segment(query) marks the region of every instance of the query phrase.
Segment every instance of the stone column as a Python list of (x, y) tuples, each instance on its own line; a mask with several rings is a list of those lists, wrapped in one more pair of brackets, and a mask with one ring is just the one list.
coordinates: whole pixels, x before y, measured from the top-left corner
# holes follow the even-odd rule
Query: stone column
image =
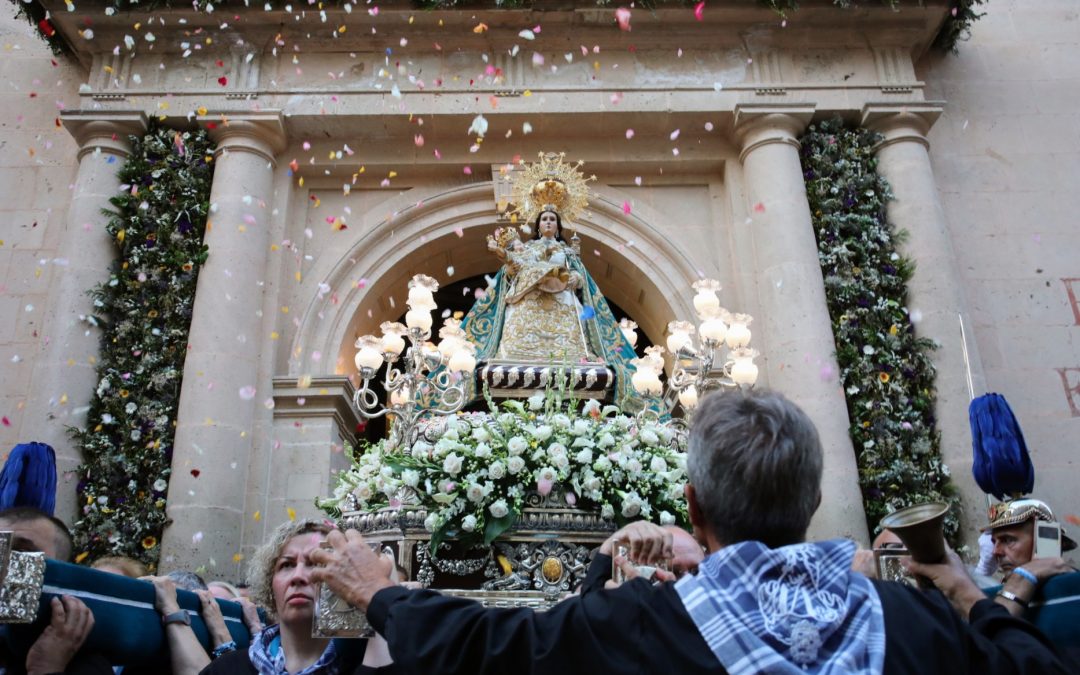
[[(913, 318), (917, 334), (934, 340), (940, 347), (931, 355), (936, 368), (937, 407), (936, 414), (943, 457), (952, 470), (962, 494), (968, 523), (983, 523), (985, 518), (985, 498), (969, 477), (972, 461), (971, 436), (967, 411), (972, 389), (976, 395), (985, 393), (985, 385), (970, 318), (959, 282), (948, 225), (939, 198), (928, 151), (927, 133), (942, 111), (940, 106), (931, 103), (907, 106), (867, 104), (863, 111), (863, 124), (883, 134), (884, 138), (877, 148), (879, 173), (890, 183), (895, 198), (887, 207), (888, 219), (898, 229), (909, 233), (902, 251), (916, 262), (916, 269), (908, 287), (908, 305), (915, 314)], [(965, 363), (961, 316), (966, 334), (970, 373)]]
[(284, 127), (279, 113), (231, 115), (228, 122), (210, 131), (217, 144), (209, 219), (205, 239), (210, 254), (199, 274), (175, 434), (167, 512), (171, 522), (163, 535), (162, 569), (195, 569), (212, 561), (228, 566), (239, 551), (256, 408), (270, 395), (269, 378), (260, 379), (258, 351), (261, 345), (263, 280), (270, 243), (269, 224), (275, 155), (285, 147)]
[[(102, 211), (110, 207), (109, 199), (117, 194), (120, 184), (118, 174), (131, 150), (128, 136), (145, 134), (148, 119), (140, 112), (76, 111), (61, 115), (62, 123), (79, 144), (76, 175), (66, 218), (66, 228), (57, 256), (66, 261), (51, 292), (46, 314), (42, 353), (35, 361), (26, 429), (27, 439), (49, 443), (57, 452), (58, 472), (73, 470), (82, 460), (66, 430), (68, 426), (83, 427), (86, 420), (85, 415), (97, 382), (96, 369), (101, 335), (87, 319), (95, 312), (87, 291), (108, 279), (111, 266), (117, 255), (115, 244), (105, 228), (108, 217)], [(69, 523), (76, 514), (74, 486), (60, 481), (57, 497), (57, 515)]]
[(799, 137), (812, 115), (813, 107), (739, 106), (736, 110), (735, 128), (740, 144), (747, 208), (752, 224), (759, 310), (752, 329), (762, 340), (764, 383), (789, 397), (807, 412), (817, 427), (826, 454), (821, 503), (807, 535), (813, 540), (847, 535), (866, 543), (867, 530), (854, 453), (848, 432), (849, 422), (844, 393), (838, 382), (835, 345), (799, 155)]

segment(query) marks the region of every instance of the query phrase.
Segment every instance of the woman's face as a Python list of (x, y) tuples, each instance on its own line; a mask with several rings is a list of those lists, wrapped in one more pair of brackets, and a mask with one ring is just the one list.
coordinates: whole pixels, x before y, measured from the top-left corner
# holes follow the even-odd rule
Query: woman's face
[(310, 626), (314, 611), (315, 587), (311, 582), (310, 575), (313, 568), (308, 556), (326, 538), (324, 533), (314, 532), (296, 536), (288, 541), (275, 562), (271, 586), (277, 617), (282, 625)]
[(554, 212), (546, 211), (540, 214), (538, 226), (541, 237), (553, 238), (557, 234), (558, 226), (558, 217)]

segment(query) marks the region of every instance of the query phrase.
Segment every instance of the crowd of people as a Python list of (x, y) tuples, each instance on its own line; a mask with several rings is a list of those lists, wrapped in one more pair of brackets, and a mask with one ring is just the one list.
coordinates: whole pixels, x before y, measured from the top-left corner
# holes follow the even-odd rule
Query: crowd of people
[[(203, 581), (190, 572), (149, 577), (136, 561), (108, 557), (93, 563), (98, 570), (140, 578), (153, 585), (170, 658), (146, 672), (286, 675), (357, 673), (883, 673), (1078, 673), (1072, 644), (1055, 644), (1023, 616), (1047, 579), (1076, 572), (1060, 556), (1036, 556), (1035, 527), (1055, 519), (1048, 505), (1034, 498), (1003, 503), (986, 528), (986, 558), (973, 574), (953, 551), (938, 565), (903, 560), (907, 571), (933, 583), (929, 589), (877, 578), (874, 560), (849, 540), (805, 541), (810, 520), (822, 500), (823, 454), (816, 428), (802, 410), (779, 394), (757, 391), (738, 395), (715, 394), (704, 399), (694, 418), (689, 439), (686, 495), (692, 531), (635, 521), (612, 535), (597, 549), (580, 590), (544, 612), (526, 608), (488, 608), (476, 602), (402, 582), (392, 559), (375, 552), (358, 532), (311, 520), (293, 520), (280, 525), (251, 559), (246, 587)], [(50, 622), (23, 657), (8, 653), (4, 672), (118, 672), (118, 667), (83, 647), (95, 617), (77, 597), (52, 598)], [(35, 509), (19, 508), (0, 512), (0, 530), (13, 532), (13, 548), (64, 561), (71, 559), (71, 536), (61, 521)], [(313, 637), (314, 600), (320, 583), (366, 614), (377, 635), (370, 639), (344, 640)], [(211, 645), (204, 647), (177, 601), (177, 587), (197, 592)], [(222, 606), (239, 602), (251, 644), (240, 649), (222, 619)], [(994, 596), (974, 580), (995, 564), (1005, 576)], [(877, 550), (898, 542), (896, 535), (884, 530), (873, 544)], [(1065, 551), (1076, 545), (1067, 536), (1061, 539)]]

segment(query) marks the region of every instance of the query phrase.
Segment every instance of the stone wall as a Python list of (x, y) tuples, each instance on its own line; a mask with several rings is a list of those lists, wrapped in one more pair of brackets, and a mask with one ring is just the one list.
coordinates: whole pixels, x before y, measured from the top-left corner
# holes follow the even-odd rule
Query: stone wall
[[(985, 384), (975, 381), (975, 395), (991, 390), (1005, 395), (1020, 420), (1036, 469), (1036, 495), (1048, 500), (1058, 516), (1080, 513), (1080, 501), (1075, 488), (1080, 452), (1080, 195), (1076, 185), (1080, 172), (1080, 7), (1071, 0), (1045, 0), (1036, 4), (1019, 0), (993, 0), (986, 7), (987, 15), (975, 24), (973, 39), (960, 45), (959, 55), (932, 55), (919, 62), (917, 75), (927, 83), (926, 98), (946, 100), (945, 111), (929, 134), (932, 161), (951, 236), (952, 251), (974, 325), (967, 329), (980, 358)], [(970, 448), (948, 448), (956, 481), (970, 487)]]

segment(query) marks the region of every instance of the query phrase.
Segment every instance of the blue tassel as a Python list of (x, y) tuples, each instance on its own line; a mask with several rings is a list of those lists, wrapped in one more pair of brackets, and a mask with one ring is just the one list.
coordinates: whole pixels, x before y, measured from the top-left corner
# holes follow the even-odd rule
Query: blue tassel
[(972, 472), (977, 483), (983, 491), (1000, 499), (1032, 492), (1034, 484), (1034, 470), (1020, 426), (1004, 397), (992, 392), (974, 399), (969, 406), (969, 418), (973, 442), (973, 459)]
[(20, 506), (33, 507), (52, 515), (55, 509), (56, 477), (55, 451), (48, 444), (32, 442), (16, 445), (12, 450), (0, 474), (0, 510)]

